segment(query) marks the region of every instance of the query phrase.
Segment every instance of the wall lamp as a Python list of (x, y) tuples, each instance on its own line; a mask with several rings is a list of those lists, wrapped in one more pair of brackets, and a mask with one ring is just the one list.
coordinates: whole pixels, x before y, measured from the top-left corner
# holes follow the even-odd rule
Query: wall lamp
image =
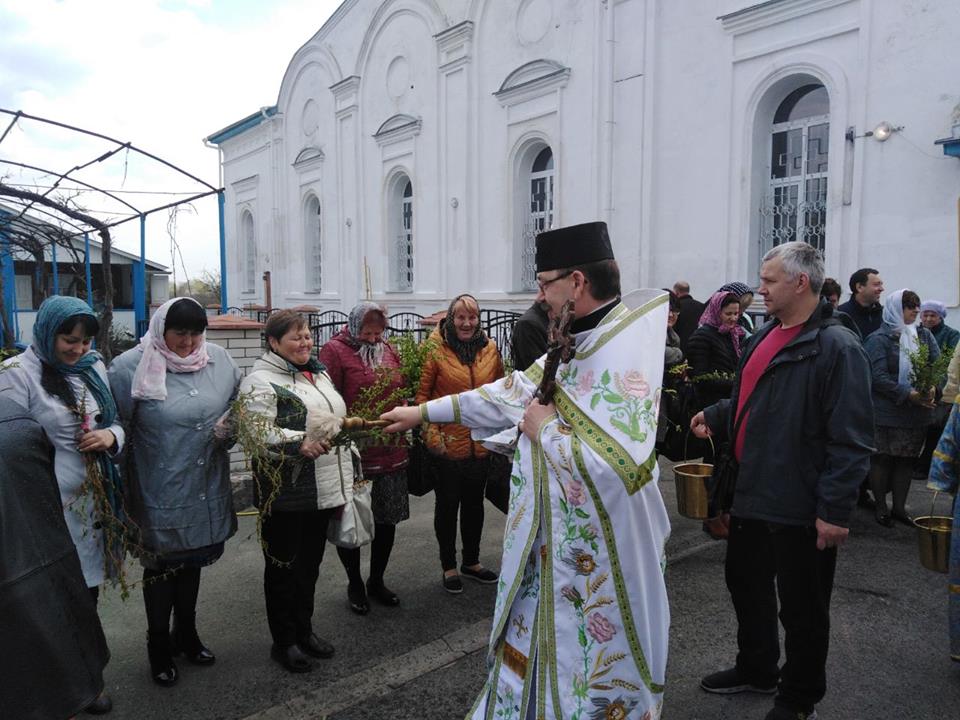
[(904, 126), (894, 126), (886, 121), (882, 121), (872, 130), (868, 131), (861, 135), (857, 135), (853, 126), (849, 126), (845, 134), (845, 139), (850, 142), (854, 142), (855, 139), (861, 138), (872, 137), (879, 142), (885, 142), (891, 135), (904, 129)]

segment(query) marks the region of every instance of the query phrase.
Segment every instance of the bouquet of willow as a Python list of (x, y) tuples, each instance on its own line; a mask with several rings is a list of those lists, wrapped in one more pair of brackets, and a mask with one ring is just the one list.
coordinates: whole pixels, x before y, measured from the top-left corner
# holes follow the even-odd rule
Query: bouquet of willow
[(936, 360), (931, 360), (929, 348), (926, 342), (921, 342), (916, 350), (907, 351), (911, 366), (910, 371), (910, 385), (920, 393), (927, 393), (942, 387), (947, 377), (948, 367), (953, 355), (953, 348), (948, 347), (943, 350)]

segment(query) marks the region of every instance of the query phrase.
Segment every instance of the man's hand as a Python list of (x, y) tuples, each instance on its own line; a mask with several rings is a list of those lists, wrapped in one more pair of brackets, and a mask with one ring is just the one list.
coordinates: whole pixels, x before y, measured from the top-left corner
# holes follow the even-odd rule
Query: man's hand
[(547, 405), (542, 405), (537, 399), (532, 399), (526, 408), (522, 419), (518, 426), (521, 431), (532, 441), (537, 441), (543, 423), (547, 417), (555, 414), (556, 410), (555, 406), (552, 402)]
[(818, 550), (822, 550), (842, 546), (849, 534), (849, 529), (844, 527), (832, 524), (817, 518), (815, 524), (817, 532), (817, 542), (816, 546)]
[(702, 411), (698, 413), (691, 419), (690, 428), (695, 436), (701, 439), (706, 439), (713, 435), (713, 433), (706, 423), (704, 412)]
[(412, 428), (421, 423), (422, 420), (419, 405), (397, 407), (380, 415), (381, 420), (391, 421), (391, 424), (384, 428), (384, 432), (391, 433), (402, 432)]
[(111, 450), (116, 444), (116, 438), (110, 429), (101, 429), (99, 430), (91, 430), (84, 433), (78, 442), (78, 450), (81, 452), (97, 452)]

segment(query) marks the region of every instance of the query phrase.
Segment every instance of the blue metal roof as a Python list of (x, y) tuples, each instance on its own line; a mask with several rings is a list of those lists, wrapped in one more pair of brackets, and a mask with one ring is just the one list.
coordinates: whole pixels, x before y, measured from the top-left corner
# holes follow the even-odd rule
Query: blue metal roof
[(265, 118), (275, 116), (279, 108), (275, 105), (262, 108), (256, 112), (238, 121), (219, 130), (204, 139), (211, 143), (219, 145), (223, 142), (244, 132), (260, 124)]

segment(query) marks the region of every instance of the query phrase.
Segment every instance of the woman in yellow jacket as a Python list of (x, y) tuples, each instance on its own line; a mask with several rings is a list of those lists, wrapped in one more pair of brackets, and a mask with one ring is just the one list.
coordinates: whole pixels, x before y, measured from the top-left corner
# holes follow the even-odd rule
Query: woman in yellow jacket
[[(430, 424), (425, 430), (425, 442), (436, 458), (438, 477), (435, 493), (435, 509), (434, 526), (439, 546), (444, 589), (454, 595), (463, 591), (460, 573), (481, 583), (496, 583), (499, 575), (479, 564), (479, 552), (484, 516), (484, 489), (490, 465), (488, 453), (480, 444), (472, 441), (469, 429), (457, 424)], [(501, 378), (504, 372), (502, 361), (495, 343), (480, 328), (478, 303), (472, 296), (463, 294), (453, 300), (444, 319), (429, 338), (437, 347), (425, 360), (416, 400), (417, 404), (433, 399), (470, 390)], [(458, 509), (462, 549), (462, 562), (458, 574), (456, 559), (456, 535)]]

